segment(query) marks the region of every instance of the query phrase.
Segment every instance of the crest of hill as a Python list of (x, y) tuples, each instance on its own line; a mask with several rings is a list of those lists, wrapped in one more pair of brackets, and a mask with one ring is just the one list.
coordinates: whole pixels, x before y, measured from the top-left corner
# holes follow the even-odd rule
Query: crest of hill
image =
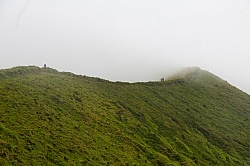
[(66, 76), (77, 78), (81, 78), (90, 81), (94, 81), (98, 82), (109, 81), (99, 78), (95, 77), (91, 77), (84, 75), (79, 75), (69, 72), (61, 72), (53, 68), (47, 67), (43, 67), (41, 68), (37, 66), (17, 66), (7, 69), (1, 69), (0, 72), (0, 78), (4, 78), (19, 77), (27, 76), (32, 75), (37, 75), (48, 74)]
[(194, 75), (201, 71), (202, 70), (198, 67), (187, 67), (178, 72), (168, 77), (167, 80), (177, 79), (184, 78)]
[(166, 81), (172, 82), (176, 81), (189, 82), (191, 81), (192, 82), (206, 83), (217, 82), (222, 83), (222, 82), (226, 83), (226, 81), (225, 81), (219, 77), (214, 74), (209, 72), (205, 70), (203, 70), (198, 67), (187, 67), (176, 73), (168, 77), (167, 77)]

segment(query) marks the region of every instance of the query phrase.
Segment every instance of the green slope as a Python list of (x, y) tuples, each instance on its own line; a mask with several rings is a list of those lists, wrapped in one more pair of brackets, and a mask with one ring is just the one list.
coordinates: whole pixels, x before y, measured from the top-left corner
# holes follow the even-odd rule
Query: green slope
[(0, 165), (250, 165), (250, 96), (210, 73), (199, 69), (192, 70), (175, 76), (164, 82), (133, 83), (111, 82), (97, 78), (75, 75), (71, 73), (61, 72), (48, 68), (31, 67), (18, 67), (0, 71)]

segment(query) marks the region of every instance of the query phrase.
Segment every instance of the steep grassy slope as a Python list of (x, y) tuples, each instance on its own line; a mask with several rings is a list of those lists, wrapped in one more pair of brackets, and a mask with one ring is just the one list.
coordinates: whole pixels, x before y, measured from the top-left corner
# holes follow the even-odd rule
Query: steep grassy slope
[(133, 83), (133, 84), (117, 82), (115, 83), (96, 78), (75, 75), (70, 73), (58, 72), (54, 69), (33, 67), (18, 67), (0, 71), (0, 165), (250, 165), (250, 96), (210, 73), (197, 69), (174, 77), (164, 82)]

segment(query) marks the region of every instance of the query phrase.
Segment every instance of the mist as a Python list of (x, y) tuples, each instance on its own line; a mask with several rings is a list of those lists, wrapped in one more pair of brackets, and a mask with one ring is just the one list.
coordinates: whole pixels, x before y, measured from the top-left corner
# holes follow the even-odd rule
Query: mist
[(81, 1), (73, 0), (69, 1), (63, 0), (45, 0), (41, 1), (31, 0), (0, 0), (0, 68), (8, 68), (23, 65), (34, 65), (41, 66), (45, 64), (60, 71), (68, 71), (79, 74), (98, 77), (114, 81), (136, 82), (141, 81), (154, 81), (171, 74), (183, 67), (198, 66), (215, 74), (242, 90), (250, 94), (250, 55), (250, 0), (244, 0), (173, 0), (159, 0), (155, 1), (145, 0), (129, 0), (125, 1), (119, 0), (93, 1), (87, 0)]

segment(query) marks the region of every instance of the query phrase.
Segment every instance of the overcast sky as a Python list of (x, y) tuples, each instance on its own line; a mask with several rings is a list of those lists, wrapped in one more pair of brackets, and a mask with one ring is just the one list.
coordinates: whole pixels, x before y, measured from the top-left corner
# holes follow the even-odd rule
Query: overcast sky
[(198, 66), (219, 76), (225, 80), (250, 94), (250, 0), (123, 0), (0, 0), (0, 68), (8, 68), (21, 65), (30, 65), (43, 66), (44, 62), (48, 66), (61, 71), (68, 71), (83, 75), (94, 76), (115, 81), (143, 81), (158, 80), (162, 77), (166, 76), (181, 67)]

